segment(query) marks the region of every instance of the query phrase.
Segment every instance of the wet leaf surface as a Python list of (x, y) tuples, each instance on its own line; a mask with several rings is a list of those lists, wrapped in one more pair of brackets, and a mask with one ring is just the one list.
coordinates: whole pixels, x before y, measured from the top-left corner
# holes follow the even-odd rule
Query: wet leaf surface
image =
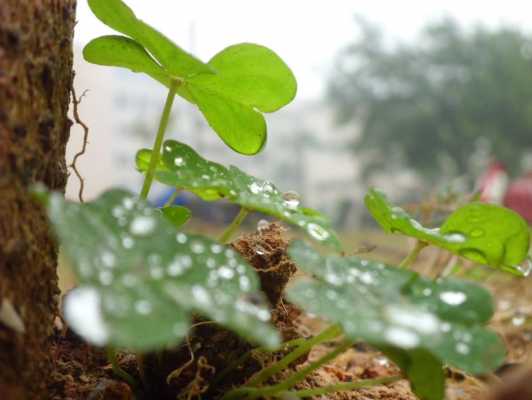
[(497, 205), (482, 203), (471, 203), (459, 208), (448, 217), (440, 228), (426, 228), (413, 218), (401, 208), (391, 204), (382, 192), (372, 188), (365, 197), (365, 204), (374, 218), (385, 231), (392, 233), (397, 232), (443, 248), (470, 260), (502, 269), (521, 276), (527, 275), (530, 271), (530, 262), (527, 258), (529, 247), (529, 231), (527, 223), (518, 214), (511, 210)]
[(205, 237), (177, 232), (175, 226), (158, 211), (138, 202), (132, 194), (122, 190), (111, 190), (92, 203), (81, 204), (65, 201), (59, 193), (48, 194), (47, 205), (49, 217), (66, 255), (75, 269), (80, 285), (67, 296), (65, 302), (65, 317), (74, 330), (87, 340), (98, 345), (110, 345), (143, 351), (155, 349), (180, 341), (189, 330), (189, 313), (197, 313), (235, 331), (249, 340), (274, 348), (279, 342), (278, 334), (268, 323), (270, 316), (267, 305), (259, 289), (259, 281), (254, 271), (235, 251)]
[[(169, 140), (164, 143), (162, 161), (157, 170), (156, 179), (162, 183), (192, 192), (205, 200), (212, 201), (224, 198), (249, 210), (258, 211), (275, 217), (299, 227), (315, 240), (324, 244), (340, 248), (339, 242), (327, 219), (316, 211), (301, 206), (299, 196), (294, 192), (281, 192), (270, 182), (249, 175), (234, 166), (227, 168), (220, 164), (204, 159), (188, 145), (173, 140)], [(151, 155), (151, 150), (141, 150), (137, 155), (137, 168), (141, 171), (146, 171)]]

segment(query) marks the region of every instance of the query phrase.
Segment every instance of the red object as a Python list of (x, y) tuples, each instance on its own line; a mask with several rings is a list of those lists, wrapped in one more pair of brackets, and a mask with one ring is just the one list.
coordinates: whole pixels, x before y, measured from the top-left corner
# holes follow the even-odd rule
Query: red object
[(502, 163), (496, 161), (490, 164), (485, 174), (479, 179), (480, 200), (484, 202), (495, 203), (501, 204), (505, 196), (508, 187), (509, 179), (506, 169)]
[(518, 213), (530, 223), (532, 223), (532, 172), (530, 172), (522, 177), (517, 179), (510, 184), (504, 198), (503, 205), (513, 210)]

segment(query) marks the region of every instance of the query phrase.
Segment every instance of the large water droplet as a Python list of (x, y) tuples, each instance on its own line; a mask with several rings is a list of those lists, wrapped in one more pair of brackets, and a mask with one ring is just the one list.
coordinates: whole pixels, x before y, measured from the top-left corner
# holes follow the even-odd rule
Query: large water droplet
[(262, 190), (262, 189), (258, 183), (254, 182), (249, 186), (250, 191), (254, 194), (259, 194)]
[(135, 217), (131, 223), (130, 228), (131, 233), (138, 236), (142, 236), (150, 234), (154, 229), (156, 225), (156, 220), (152, 217), (143, 216)]
[(78, 288), (73, 290), (66, 296), (64, 309), (65, 317), (71, 328), (88, 341), (93, 344), (101, 346), (106, 344), (109, 337), (109, 333), (104, 321), (100, 306), (100, 297), (96, 289), (88, 287)]
[(464, 303), (467, 299), (467, 297), (465, 293), (456, 291), (447, 291), (440, 293), (439, 298), (444, 302), (448, 304), (453, 306), (457, 306)]
[(452, 233), (450, 233), (445, 235), (445, 239), (450, 242), (453, 243), (463, 243), (466, 241), (466, 237), (462, 233), (456, 232)]
[(176, 157), (174, 160), (174, 164), (178, 167), (180, 167), (184, 165), (185, 163), (184, 159), (181, 157)]
[(330, 235), (323, 227), (314, 223), (309, 223), (307, 226), (307, 231), (311, 237), (312, 236), (315, 240), (322, 241), (328, 239)]
[(300, 197), (298, 193), (294, 191), (288, 191), (282, 194), (282, 196), (284, 201), (283, 204), (288, 208), (292, 210), (296, 210), (300, 203)]

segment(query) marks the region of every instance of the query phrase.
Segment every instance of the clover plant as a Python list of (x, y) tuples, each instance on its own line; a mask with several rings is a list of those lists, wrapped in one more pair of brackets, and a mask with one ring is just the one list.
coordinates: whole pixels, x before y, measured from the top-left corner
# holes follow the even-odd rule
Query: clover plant
[[(266, 351), (281, 347), (289, 351), (279, 360), (257, 372), (246, 384), (222, 395), (226, 399), (270, 397), (299, 398), (390, 383), (406, 377), (419, 399), (442, 400), (444, 393), (444, 364), (475, 374), (492, 371), (504, 360), (504, 347), (497, 335), (485, 327), (494, 312), (490, 293), (477, 285), (449, 278), (432, 281), (412, 271), (357, 258), (337, 255), (341, 245), (327, 218), (316, 211), (301, 205), (297, 193), (280, 191), (273, 183), (249, 175), (234, 166), (227, 167), (207, 160), (186, 144), (164, 138), (176, 94), (196, 106), (216, 133), (233, 150), (250, 156), (260, 151), (266, 140), (266, 124), (263, 113), (276, 111), (294, 99), (297, 84), (292, 73), (278, 55), (263, 46), (247, 43), (233, 45), (219, 52), (206, 63), (183, 50), (165, 36), (138, 18), (122, 0), (87, 0), (92, 11), (105, 24), (121, 34), (95, 38), (82, 51), (86, 60), (99, 65), (122, 67), (148, 75), (169, 89), (152, 149), (140, 149), (136, 157), (136, 168), (146, 176), (139, 195), (115, 187), (88, 204), (65, 201), (61, 195), (38, 187), (36, 194), (46, 206), (51, 224), (80, 282), (65, 298), (65, 318), (73, 330), (93, 345), (106, 346), (113, 362), (115, 348), (126, 348), (137, 352), (156, 351), (182, 342), (189, 332), (193, 316), (199, 316), (230, 329)], [(429, 242), (474, 261), (518, 273), (527, 256), (529, 237), (527, 226), (518, 215), (501, 207), (473, 202), (453, 212), (439, 229), (425, 228), (401, 209), (390, 204), (383, 194), (372, 189), (366, 197), (366, 206), (385, 231), (402, 233), (420, 240), (416, 253)], [(334, 253), (322, 256), (302, 241), (292, 242), (287, 253), (309, 277), (299, 279), (286, 291), (286, 297), (296, 305), (329, 321), (332, 325), (316, 336), (281, 344), (279, 334), (270, 324), (270, 311), (256, 271), (227, 244), (248, 212), (260, 211), (298, 227)], [(356, 343), (363, 340), (383, 352), (401, 368), (403, 374), (302, 390), (292, 388), (306, 376)], [(154, 179), (178, 190), (190, 191), (206, 202), (224, 199), (241, 207), (239, 214), (218, 240), (182, 231), (192, 212), (185, 207), (169, 205), (156, 210), (146, 202)], [(342, 338), (334, 350), (294, 372), (270, 387), (264, 383), (322, 342)], [(126, 373), (115, 367), (115, 372), (130, 382)], [(218, 374), (218, 381), (238, 364)]]

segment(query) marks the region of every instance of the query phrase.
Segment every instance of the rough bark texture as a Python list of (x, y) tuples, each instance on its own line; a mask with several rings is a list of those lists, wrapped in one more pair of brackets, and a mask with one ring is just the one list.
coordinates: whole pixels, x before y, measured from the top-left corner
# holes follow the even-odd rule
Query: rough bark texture
[(67, 117), (72, 74), (72, 41), (75, 18), (75, 0), (0, 0), (0, 399), (46, 398), (43, 388), (50, 373), (51, 360), (47, 357), (47, 342), (57, 310), (56, 298), (58, 293), (56, 270), (57, 249), (52, 240), (43, 211), (35, 204), (27, 190), (34, 182), (42, 182), (51, 189), (63, 191), (66, 183), (65, 149), (71, 123)]

